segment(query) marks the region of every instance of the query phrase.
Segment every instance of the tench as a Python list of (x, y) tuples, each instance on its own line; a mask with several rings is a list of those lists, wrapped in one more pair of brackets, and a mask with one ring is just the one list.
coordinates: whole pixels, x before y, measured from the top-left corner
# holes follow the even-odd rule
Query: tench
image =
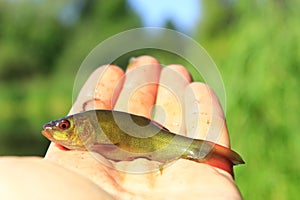
[(226, 159), (235, 165), (244, 163), (243, 159), (235, 152), (230, 149), (212, 142), (204, 140), (194, 139), (173, 133), (157, 123), (144, 117), (119, 111), (109, 110), (89, 110), (46, 123), (43, 127), (43, 135), (53, 142), (72, 150), (89, 150), (100, 154), (110, 160), (117, 161), (128, 161), (139, 158), (145, 158), (163, 163), (167, 163), (180, 158), (192, 160), (198, 162), (203, 162), (211, 156), (215, 154)]

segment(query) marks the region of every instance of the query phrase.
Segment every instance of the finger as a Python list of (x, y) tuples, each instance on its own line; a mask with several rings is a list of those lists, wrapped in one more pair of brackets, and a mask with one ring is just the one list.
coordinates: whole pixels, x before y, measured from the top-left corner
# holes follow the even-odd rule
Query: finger
[(170, 130), (171, 132), (185, 134), (184, 113), (184, 104), (183, 106), (184, 98), (184, 90), (187, 85), (191, 82), (191, 77), (188, 71), (183, 66), (179, 65), (170, 65), (165, 67), (162, 71), (161, 75), (156, 102), (154, 120), (162, 124)]
[(216, 95), (211, 88), (205, 84), (198, 82), (194, 82), (187, 87), (185, 91), (185, 108), (186, 126), (188, 134), (186, 134), (190, 137), (207, 140), (220, 144), (229, 148), (230, 144), (229, 137), (226, 125), (223, 111)]
[(0, 160), (0, 199), (11, 199), (9, 200), (20, 199), (26, 200), (33, 199), (99, 199), (113, 199), (109, 194), (86, 178), (83, 177), (76, 173), (45, 160), (35, 157), (18, 158), (16, 157), (2, 157)]
[[(197, 82), (192, 83), (186, 88), (185, 95), (186, 126), (189, 137), (212, 141), (219, 144), (224, 146), (229, 147), (230, 145), (229, 137), (225, 121), (225, 117), (220, 104), (217, 97), (213, 91), (205, 84)], [(204, 162), (210, 165), (216, 167), (217, 170), (222, 173), (227, 172), (233, 176), (232, 165), (229, 161), (222, 157), (215, 154)]]
[(84, 110), (97, 109), (112, 109), (115, 103), (123, 84), (124, 78), (123, 80), (124, 74), (123, 70), (118, 67), (114, 65), (104, 65), (95, 70), (90, 76), (82, 88), (70, 112), (71, 114), (76, 113)]
[(159, 78), (161, 70), (161, 67), (158, 61), (154, 58), (150, 56), (141, 56), (137, 58), (131, 59), (130, 63), (126, 72), (126, 79), (114, 109), (116, 110), (123, 111), (143, 116), (150, 118), (151, 116), (153, 104), (155, 103)]

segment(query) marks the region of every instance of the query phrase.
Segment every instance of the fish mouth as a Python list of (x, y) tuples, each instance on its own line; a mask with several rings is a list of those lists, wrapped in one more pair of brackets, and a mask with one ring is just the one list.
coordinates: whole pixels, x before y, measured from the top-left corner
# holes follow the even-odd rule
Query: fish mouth
[(42, 134), (47, 138), (52, 141), (52, 137), (53, 138), (51, 133), (50, 130), (53, 130), (49, 127), (47, 127), (42, 130)]
[(58, 144), (56, 143), (51, 133), (52, 128), (50, 127), (52, 126), (50, 126), (46, 124), (46, 125), (43, 126), (44, 129), (42, 130), (42, 134), (48, 139), (52, 142), (54, 142), (58, 149), (59, 148), (61, 150), (69, 150), (69, 148), (62, 146), (64, 145)]

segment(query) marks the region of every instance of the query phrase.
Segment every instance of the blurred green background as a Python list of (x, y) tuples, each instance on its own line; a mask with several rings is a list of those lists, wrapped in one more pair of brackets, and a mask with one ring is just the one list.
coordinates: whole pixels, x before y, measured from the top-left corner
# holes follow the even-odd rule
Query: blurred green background
[[(227, 101), (226, 116), (232, 142), (232, 148), (238, 151), (246, 161), (246, 165), (235, 167), (236, 181), (245, 199), (298, 199), (300, 180), (300, 162), (299, 158), (300, 146), (300, 134), (296, 134), (300, 110), (299, 98), (300, 72), (300, 2), (296, 0), (264, 0), (252, 1), (218, 0), (212, 1), (202, 0), (202, 17), (189, 35), (196, 39), (209, 53), (216, 63), (222, 75), (226, 89)], [(64, 0), (60, 1), (34, 0), (21, 1), (1, 0), (0, 7), (0, 155), (44, 155), (49, 143), (40, 133), (42, 124), (50, 120), (67, 115), (72, 103), (72, 89), (77, 70), (85, 57), (97, 44), (112, 35), (133, 28), (142, 26), (141, 18), (126, 1)], [(174, 63), (174, 59), (166, 54), (163, 59), (163, 63)], [(176, 29), (172, 21), (165, 21), (165, 27)], [(126, 66), (125, 60), (118, 64)]]

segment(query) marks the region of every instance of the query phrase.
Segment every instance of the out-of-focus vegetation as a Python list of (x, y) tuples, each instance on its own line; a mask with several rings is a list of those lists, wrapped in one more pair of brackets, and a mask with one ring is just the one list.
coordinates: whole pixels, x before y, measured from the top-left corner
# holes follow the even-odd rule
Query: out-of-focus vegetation
[(2, 108), (0, 114), (0, 155), (43, 155), (49, 142), (42, 137), (40, 133), (43, 123), (67, 114), (72, 104), (72, 90), (76, 73), (81, 63), (87, 55), (98, 43), (112, 35), (128, 29), (140, 26), (140, 21), (136, 14), (129, 9), (125, 1), (119, 0), (110, 2), (102, 1), (78, 0), (70, 1), (66, 0), (60, 1), (6, 1), (0, 1), (0, 104)]
[(298, 158), (300, 150), (300, 136), (297, 132), (300, 109), (300, 93), (298, 92), (300, 84), (300, 28), (299, 24), (300, 14), (300, 2), (295, 0), (237, 1), (223, 1), (204, 1), (204, 19), (197, 35), (198, 40), (208, 51), (217, 63), (223, 77), (226, 89), (227, 99), (227, 121), (232, 140), (232, 146), (240, 151), (246, 161), (246, 167), (236, 167), (236, 181), (246, 199), (298, 199), (300, 178), (300, 162)]
[[(198, 25), (194, 38), (205, 47), (217, 64), (224, 80), (227, 96), (227, 121), (232, 141), (232, 148), (240, 152), (247, 164), (236, 168), (236, 181), (245, 199), (297, 199), (300, 180), (300, 162), (297, 155), (300, 151), (300, 136), (297, 132), (300, 109), (298, 88), (300, 84), (300, 33), (299, 18), (300, 2), (295, 0), (234, 1), (229, 0), (218, 0), (214, 1), (203, 1), (203, 19)], [(85, 57), (95, 45), (112, 35), (141, 25), (138, 16), (132, 12), (125, 1), (64, 0), (60, 1), (0, 1), (0, 155), (43, 155), (48, 143), (40, 134), (42, 123), (66, 115), (71, 106), (73, 83), (78, 68)], [(164, 63), (174, 63), (173, 57), (165, 57)], [(121, 65), (125, 66), (126, 59), (121, 60)]]

